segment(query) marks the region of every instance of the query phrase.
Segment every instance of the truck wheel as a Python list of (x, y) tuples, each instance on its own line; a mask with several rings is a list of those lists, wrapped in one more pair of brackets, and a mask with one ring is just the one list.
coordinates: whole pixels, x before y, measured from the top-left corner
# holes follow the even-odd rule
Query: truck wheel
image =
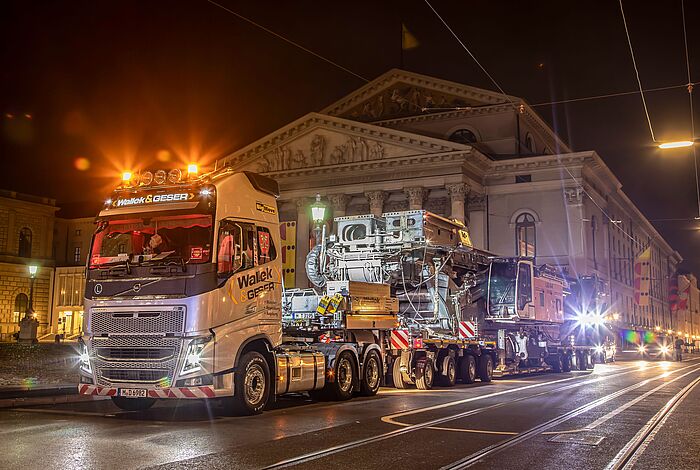
[(416, 387), (421, 390), (428, 390), (432, 389), (434, 377), (434, 371), (432, 359), (424, 357), (417, 361), (415, 370), (416, 382)]
[(562, 371), (565, 372), (570, 372), (571, 370), (571, 357), (569, 354), (565, 354), (563, 358), (562, 365)]
[(119, 408), (126, 411), (142, 411), (148, 409), (154, 405), (156, 399), (152, 398), (129, 398), (116, 396), (112, 396), (111, 398), (114, 404)]
[(406, 389), (409, 383), (405, 381), (402, 373), (400, 367), (401, 362), (400, 357), (394, 359), (392, 367), (392, 377), (393, 383), (395, 388), (400, 389)]
[(557, 355), (557, 357), (556, 361), (552, 364), (553, 372), (558, 373), (562, 372), (563, 368), (564, 369), (562, 356), (561, 355)]
[(379, 354), (374, 350), (368, 352), (365, 358), (361, 382), (360, 385), (360, 395), (365, 396), (372, 396), (376, 395), (380, 387), (381, 381), (382, 366)]
[(326, 383), (329, 398), (336, 401), (342, 401), (350, 399), (352, 397), (355, 387), (356, 372), (355, 364), (349, 352), (344, 351), (336, 358), (334, 370), (334, 375), (335, 381)]
[(489, 382), (492, 380), (493, 370), (493, 360), (491, 354), (485, 354), (480, 357), (478, 365), (478, 376), (482, 382)]
[(477, 368), (475, 359), (473, 355), (467, 354), (461, 359), (460, 363), (460, 377), (463, 383), (468, 384), (474, 383), (477, 377)]
[(234, 375), (234, 396), (225, 398), (226, 405), (234, 414), (241, 415), (252, 415), (261, 413), (267, 403), (270, 392), (270, 373), (268, 363), (260, 353), (251, 351), (242, 356)]
[(446, 372), (446, 374), (441, 373), (438, 377), (438, 385), (445, 387), (453, 387), (456, 383), (457, 374), (456, 367), (456, 363), (454, 357), (449, 357), (446, 364), (447, 370), (442, 372)]
[(578, 354), (577, 355), (577, 360), (578, 370), (583, 371), (587, 370), (587, 362), (586, 357), (584, 353), (580, 353)]

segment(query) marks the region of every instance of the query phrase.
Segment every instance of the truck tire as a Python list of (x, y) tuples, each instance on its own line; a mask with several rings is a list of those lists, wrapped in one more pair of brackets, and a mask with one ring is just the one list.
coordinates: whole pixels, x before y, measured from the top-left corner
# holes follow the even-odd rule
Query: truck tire
[(562, 355), (558, 354), (557, 353), (557, 357), (555, 361), (553, 361), (552, 368), (553, 372), (558, 373), (562, 372), (564, 368)]
[(469, 384), (474, 383), (477, 377), (477, 370), (476, 361), (473, 355), (467, 354), (460, 360), (459, 365), (460, 376), (462, 383)]
[(578, 370), (583, 371), (587, 370), (587, 362), (585, 354), (581, 352), (577, 354), (577, 362)]
[(572, 367), (571, 360), (571, 356), (568, 354), (564, 354), (562, 364), (562, 371), (565, 372), (570, 372)]
[(456, 383), (457, 376), (456, 363), (454, 357), (448, 357), (446, 365), (447, 369), (446, 371), (442, 371), (438, 377), (438, 385), (445, 387), (453, 387)]
[(482, 383), (483, 382), (491, 382), (493, 374), (493, 357), (489, 354), (485, 354), (480, 357), (478, 364), (478, 375)]
[(225, 405), (233, 414), (240, 415), (252, 415), (261, 413), (266, 405), (270, 394), (271, 383), (269, 367), (267, 362), (261, 354), (255, 351), (250, 351), (243, 355), (234, 374), (234, 396), (225, 398)]
[(111, 397), (113, 403), (119, 408), (126, 411), (141, 411), (151, 408), (157, 399), (151, 398), (130, 398), (115, 396)]
[(433, 362), (430, 358), (424, 357), (417, 361), (415, 369), (416, 383), (416, 387), (421, 390), (428, 390), (432, 389), (434, 377), (434, 371)]
[(406, 389), (409, 385), (407, 381), (405, 381), (402, 373), (400, 367), (401, 362), (400, 357), (394, 359), (392, 366), (392, 378), (394, 387), (398, 389)]
[(360, 395), (365, 396), (373, 396), (377, 394), (381, 384), (382, 366), (379, 355), (376, 350), (372, 350), (367, 353), (364, 362), (362, 376), (360, 384)]
[(345, 351), (339, 354), (335, 361), (334, 370), (334, 381), (326, 383), (327, 396), (332, 400), (339, 401), (344, 401), (351, 398), (355, 389), (356, 377), (356, 366), (352, 356), (349, 352)]

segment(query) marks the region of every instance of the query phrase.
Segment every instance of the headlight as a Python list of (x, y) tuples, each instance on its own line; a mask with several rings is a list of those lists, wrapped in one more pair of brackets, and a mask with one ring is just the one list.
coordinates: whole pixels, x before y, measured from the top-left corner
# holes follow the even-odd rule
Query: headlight
[(201, 358), (202, 352), (205, 346), (211, 339), (211, 336), (206, 338), (200, 338), (192, 340), (189, 344), (186, 353), (180, 375), (185, 375), (196, 372), (201, 370)]
[(80, 345), (81, 350), (80, 357), (80, 366), (81, 370), (87, 373), (92, 373), (91, 369), (89, 353), (86, 345), (81, 340)]
[(646, 351), (646, 347), (644, 345), (640, 345), (638, 348), (639, 353), (645, 353)]
[(660, 352), (665, 355), (669, 353), (669, 347), (667, 346), (661, 346), (660, 348)]

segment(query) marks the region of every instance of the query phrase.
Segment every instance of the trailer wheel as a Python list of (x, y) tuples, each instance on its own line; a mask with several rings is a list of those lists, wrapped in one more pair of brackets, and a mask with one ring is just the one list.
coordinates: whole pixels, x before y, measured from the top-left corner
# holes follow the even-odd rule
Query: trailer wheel
[(332, 400), (339, 401), (349, 400), (352, 396), (355, 388), (356, 369), (355, 364), (349, 352), (345, 351), (340, 354), (336, 359), (334, 370), (335, 381), (325, 384), (328, 388), (328, 395)]
[(225, 398), (225, 405), (233, 414), (240, 415), (252, 415), (261, 413), (267, 403), (270, 392), (270, 373), (268, 364), (264, 357), (259, 353), (255, 351), (250, 351), (243, 355), (235, 372), (234, 377), (234, 396)]
[(485, 354), (480, 357), (478, 365), (478, 376), (482, 382), (491, 382), (493, 374), (493, 357), (489, 354)]
[(152, 398), (130, 398), (115, 396), (111, 397), (113, 403), (118, 407), (123, 410), (128, 411), (142, 411), (148, 409), (154, 405), (156, 399)]
[(587, 360), (585, 354), (581, 352), (577, 354), (577, 360), (578, 370), (583, 371), (587, 370)]
[(433, 362), (430, 358), (425, 357), (418, 360), (416, 364), (415, 372), (416, 380), (416, 387), (421, 390), (428, 390), (432, 389), (434, 377), (434, 373)]
[(446, 374), (442, 373), (438, 376), (438, 382), (440, 386), (447, 387), (451, 387), (455, 385), (457, 377), (456, 363), (454, 357), (449, 357), (446, 364), (447, 370), (442, 372), (446, 372)]
[(408, 382), (404, 380), (403, 374), (400, 369), (401, 362), (400, 357), (394, 359), (392, 367), (392, 377), (393, 383), (395, 388), (400, 389), (406, 389), (408, 385)]
[(477, 368), (475, 359), (473, 355), (467, 353), (461, 360), (459, 364), (460, 372), (460, 377), (463, 383), (468, 384), (474, 383), (477, 377)]
[(365, 358), (361, 382), (360, 385), (360, 395), (365, 396), (372, 396), (376, 395), (380, 387), (382, 369), (379, 354), (374, 350), (368, 352), (367, 356)]
[(563, 362), (562, 355), (558, 354), (557, 357), (556, 361), (552, 364), (553, 372), (558, 373), (562, 372), (564, 368)]
[(562, 371), (565, 372), (570, 372), (572, 367), (571, 361), (571, 357), (569, 354), (565, 354), (562, 363)]

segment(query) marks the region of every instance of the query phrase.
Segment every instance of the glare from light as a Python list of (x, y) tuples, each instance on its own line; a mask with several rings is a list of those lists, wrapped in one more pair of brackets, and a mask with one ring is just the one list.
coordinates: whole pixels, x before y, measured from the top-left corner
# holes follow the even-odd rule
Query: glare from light
[(126, 171), (122, 173), (122, 181), (126, 182), (130, 181), (132, 177), (132, 173), (130, 171)]
[(660, 348), (660, 352), (665, 355), (669, 353), (669, 347), (667, 346), (661, 346)]
[(639, 353), (645, 353), (646, 351), (646, 347), (643, 345), (639, 345), (638, 348)]
[(209, 196), (211, 194), (211, 190), (205, 188), (200, 191), (200, 195), (205, 196)]
[(109, 198), (105, 200), (105, 205), (111, 205), (112, 203), (112, 202), (111, 198)]
[(197, 175), (199, 170), (198, 167), (198, 165), (193, 163), (189, 163), (191, 164), (188, 164), (187, 169), (189, 175)]
[(689, 147), (693, 145), (693, 141), (676, 141), (672, 142), (667, 142), (663, 143), (658, 146), (661, 149), (669, 149), (676, 148)]
[(601, 354), (602, 353), (604, 349), (602, 345), (596, 345), (595, 348), (595, 352), (599, 354)]
[(30, 275), (32, 276), (36, 275), (38, 268), (38, 266), (34, 265), (29, 265), (28, 268)]
[(661, 331), (661, 327), (660, 326), (656, 326), (655, 329), (657, 331)]

